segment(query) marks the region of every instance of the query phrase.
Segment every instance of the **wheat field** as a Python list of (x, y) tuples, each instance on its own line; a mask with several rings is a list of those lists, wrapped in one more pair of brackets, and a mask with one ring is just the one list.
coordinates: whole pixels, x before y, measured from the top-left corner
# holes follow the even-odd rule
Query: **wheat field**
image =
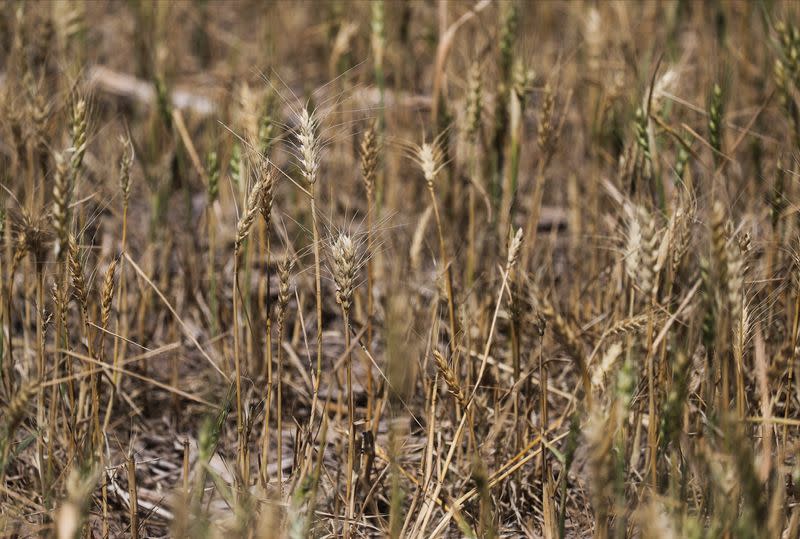
[(355, 538), (800, 538), (800, 8), (791, 1), (320, 0), (314, 1), (0, 1), (0, 537)]

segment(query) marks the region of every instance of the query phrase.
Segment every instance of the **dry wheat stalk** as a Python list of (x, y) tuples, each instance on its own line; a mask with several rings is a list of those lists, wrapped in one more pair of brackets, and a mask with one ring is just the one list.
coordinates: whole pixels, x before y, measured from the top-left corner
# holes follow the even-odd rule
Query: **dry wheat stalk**
[(60, 258), (64, 248), (68, 242), (69, 208), (71, 203), (72, 191), (72, 185), (71, 178), (68, 172), (66, 159), (60, 154), (54, 154), (55, 170), (53, 190), (53, 207), (52, 211), (54, 228), (56, 233), (55, 254), (56, 258)]
[(376, 127), (373, 122), (364, 133), (361, 141), (360, 150), (360, 162), (363, 182), (367, 193), (368, 200), (371, 200), (374, 192), (379, 149), (376, 131)]
[(120, 187), (123, 197), (123, 206), (127, 208), (128, 203), (130, 196), (131, 185), (130, 172), (134, 157), (133, 149), (133, 145), (130, 138), (125, 138), (120, 140), (123, 146), (123, 151), (119, 161), (119, 179)]
[(539, 116), (539, 122), (537, 134), (537, 143), (541, 152), (546, 156), (550, 154), (555, 144), (555, 132), (552, 119), (555, 101), (553, 91), (548, 83), (544, 90), (544, 98)]
[(354, 286), (355, 274), (357, 269), (356, 262), (356, 247), (351, 237), (346, 234), (340, 234), (331, 247), (331, 253), (333, 260), (333, 275), (336, 286), (336, 299), (347, 315), (350, 310)]
[(511, 241), (509, 247), (506, 264), (506, 272), (510, 272), (516, 263), (518, 258), (522, 242), (523, 234), (522, 228), (519, 228), (516, 232)]
[(433, 350), (433, 356), (437, 367), (448, 388), (449, 392), (458, 403), (462, 406), (466, 406), (466, 397), (459, 383), (455, 373), (450, 367), (445, 359), (438, 350)]
[(290, 272), (294, 261), (287, 256), (285, 259), (280, 261), (278, 265), (279, 285), (278, 296), (277, 319), (280, 327), (284, 324), (287, 306), (289, 299), (289, 282)]
[(244, 212), (237, 224), (237, 230), (234, 248), (234, 253), (241, 255), (241, 247), (248, 235), (251, 229), (256, 217), (262, 210), (262, 206), (265, 201), (263, 197), (263, 193), (267, 183), (266, 178), (260, 177), (255, 182), (249, 194), (246, 207)]
[(277, 315), (278, 331), (277, 379), (276, 397), (277, 409), (277, 431), (278, 435), (277, 448), (277, 459), (278, 465), (277, 476), (279, 488), (282, 484), (283, 478), (282, 464), (283, 444), (282, 410), (283, 400), (282, 382), (283, 362), (283, 340), (285, 321), (290, 291), (290, 273), (294, 263), (293, 259), (288, 255), (279, 263), (278, 268), (279, 281)]
[(672, 242), (671, 249), (672, 254), (671, 263), (671, 271), (674, 276), (677, 272), (688, 250), (691, 240), (692, 226), (694, 219), (694, 207), (689, 205), (680, 205), (671, 221), (670, 227), (671, 227), (670, 237)]
[(239, 269), (241, 250), (242, 245), (248, 235), (257, 216), (262, 210), (262, 206), (265, 201), (263, 194), (266, 184), (267, 178), (259, 177), (255, 182), (249, 194), (245, 211), (238, 221), (234, 249), (233, 323), (234, 359), (236, 397), (238, 445), (239, 449), (238, 454), (241, 478), (245, 483), (249, 483), (248, 477), (249, 473), (249, 463), (245, 456), (246, 452), (245, 423), (241, 386), (242, 374), (242, 364), (240, 356), (239, 319), (239, 297), (240, 293), (239, 282)]
[(350, 351), (350, 324), (349, 319), (356, 274), (358, 267), (356, 248), (354, 241), (348, 234), (340, 233), (330, 248), (333, 261), (333, 275), (336, 286), (336, 301), (341, 305), (344, 322), (345, 344), (347, 350), (346, 369), (346, 379), (348, 399), (348, 419), (349, 427), (347, 460), (346, 493), (347, 508), (344, 535), (345, 539), (349, 536), (354, 507), (353, 471), (355, 462), (355, 412), (352, 379), (352, 357)]
[(267, 159), (259, 159), (258, 164), (260, 174), (260, 178), (263, 183), (261, 191), (261, 199), (259, 205), (259, 210), (267, 227), (267, 235), (270, 231), (271, 215), (274, 199), (274, 190), (276, 181), (276, 177), (273, 166)]
[(71, 148), (72, 154), (70, 160), (70, 166), (73, 183), (82, 165), (87, 146), (87, 103), (83, 97), (77, 97), (73, 100), (70, 112), (70, 124), (69, 124), (72, 147)]
[(106, 328), (108, 327), (108, 321), (110, 317), (111, 310), (114, 291), (114, 278), (119, 259), (114, 258), (109, 265), (105, 274), (101, 291), (101, 327)]
[(655, 221), (651, 214), (644, 207), (637, 205), (632, 205), (627, 208), (629, 215), (625, 256), (625, 269), (630, 279), (648, 298), (654, 293), (657, 282), (656, 262), (658, 255), (658, 247), (660, 239)]
[(317, 180), (321, 162), (321, 142), (319, 138), (319, 118), (315, 110), (311, 110), (305, 106), (300, 112), (297, 119), (299, 126), (297, 133), (301, 171), (309, 185), (313, 186)]
[[(373, 338), (373, 321), (374, 305), (373, 290), (374, 282), (373, 247), (374, 206), (376, 175), (378, 161), (379, 147), (375, 121), (365, 131), (360, 147), (360, 158), (362, 177), (366, 193), (367, 213), (366, 247), (367, 253), (367, 292), (366, 321), (367, 327), (366, 340), (367, 350), (371, 349)], [(373, 384), (371, 364), (367, 360), (365, 364), (367, 375), (367, 422), (371, 422), (372, 416)]]
[(299, 127), (296, 134), (301, 172), (308, 183), (310, 196), (315, 279), (316, 320), (317, 332), (315, 384), (312, 406), (312, 417), (316, 410), (317, 399), (321, 380), (322, 362), (322, 335), (323, 331), (322, 310), (321, 270), (320, 253), (320, 241), (318, 229), (317, 206), (315, 191), (321, 160), (322, 144), (319, 135), (320, 122), (315, 110), (310, 110), (306, 105), (297, 116)]
[(437, 143), (424, 142), (418, 149), (416, 157), (418, 163), (422, 170), (425, 181), (427, 186), (430, 191), (434, 191), (434, 186), (437, 174), (443, 166), (441, 162), (442, 158), (442, 152)]
[(82, 264), (80, 260), (80, 256), (79, 249), (74, 236), (70, 235), (68, 239), (68, 257), (69, 267), (73, 288), (73, 295), (78, 302), (85, 319), (88, 306), (88, 290), (86, 281), (84, 276)]
[(436, 224), (439, 243), (439, 253), (444, 271), (443, 275), (447, 292), (448, 308), (451, 335), (450, 342), (450, 349), (451, 355), (455, 355), (455, 344), (457, 337), (457, 333), (455, 313), (455, 303), (452, 272), (447, 254), (442, 223), (435, 192), (435, 180), (443, 165), (442, 161), (443, 157), (442, 152), (437, 141), (430, 143), (424, 142), (417, 150), (415, 158), (423, 173), (431, 200)]

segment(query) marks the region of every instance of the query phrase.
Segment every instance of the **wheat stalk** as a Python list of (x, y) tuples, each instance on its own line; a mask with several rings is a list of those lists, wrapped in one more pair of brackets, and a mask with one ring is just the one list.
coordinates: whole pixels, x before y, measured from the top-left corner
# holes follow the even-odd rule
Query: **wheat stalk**
[(53, 207), (52, 211), (54, 228), (56, 232), (55, 254), (56, 258), (60, 259), (64, 248), (67, 244), (68, 240), (68, 231), (69, 209), (71, 203), (72, 189), (71, 178), (68, 172), (66, 159), (60, 154), (54, 154), (55, 168), (55, 172), (53, 188)]
[[(360, 158), (362, 178), (365, 190), (367, 207), (366, 239), (367, 261), (367, 271), (366, 342), (367, 350), (371, 350), (373, 339), (373, 324), (374, 304), (373, 290), (374, 284), (373, 247), (373, 232), (375, 207), (374, 200), (375, 183), (378, 160), (379, 148), (375, 121), (364, 132), (360, 147)], [(365, 365), (367, 376), (367, 401), (366, 420), (369, 425), (372, 419), (373, 393), (372, 365), (366, 360)]]
[(435, 181), (442, 166), (442, 152), (436, 141), (432, 143), (424, 142), (417, 150), (416, 160), (422, 171), (430, 197), (436, 223), (439, 243), (439, 251), (445, 282), (448, 304), (448, 313), (451, 333), (450, 340), (450, 348), (451, 356), (455, 354), (457, 331), (455, 313), (455, 302), (453, 288), (452, 270), (447, 255), (442, 224), (435, 192)]
[(323, 330), (320, 251), (320, 244), (315, 191), (321, 162), (321, 152), (322, 146), (319, 136), (319, 119), (315, 111), (305, 107), (300, 111), (297, 119), (299, 126), (297, 133), (300, 169), (309, 187), (312, 225), (312, 238), (314, 258), (315, 288), (317, 337), (316, 342), (316, 368), (314, 384), (314, 393), (312, 405), (312, 418), (316, 411), (316, 406), (321, 378), (322, 358), (322, 334)]
[[(104, 420), (103, 431), (107, 431), (112, 414), (116, 390), (120, 383), (121, 371), (118, 367), (124, 358), (126, 344), (125, 339), (128, 332), (128, 310), (124, 258), (120, 257), (119, 264), (119, 281), (117, 297), (117, 316), (115, 328), (113, 358), (113, 366), (111, 395), (108, 401)], [(120, 138), (119, 142), (122, 146), (122, 152), (119, 158), (119, 185), (122, 196), (122, 212), (121, 253), (125, 252), (127, 248), (128, 220), (129, 204), (132, 184), (131, 179), (131, 169), (134, 159), (134, 151), (132, 142), (128, 136)]]
[(455, 373), (442, 355), (438, 350), (433, 350), (433, 356), (438, 370), (447, 385), (449, 392), (460, 406), (466, 406), (466, 397), (459, 383)]
[(283, 428), (282, 425), (282, 405), (283, 395), (282, 386), (283, 364), (283, 339), (286, 313), (289, 299), (290, 273), (294, 263), (292, 259), (288, 256), (280, 262), (278, 268), (279, 282), (277, 316), (278, 328), (277, 387), (277, 430), (278, 434), (277, 455), (277, 461), (278, 465), (277, 474), (279, 489), (282, 484)]
[(248, 481), (249, 462), (246, 462), (246, 443), (241, 382), (242, 376), (242, 364), (240, 355), (239, 320), (239, 296), (241, 292), (239, 285), (239, 270), (242, 244), (246, 239), (257, 217), (261, 211), (261, 207), (264, 202), (263, 192), (266, 185), (266, 178), (258, 177), (249, 194), (246, 207), (237, 224), (234, 246), (233, 324), (234, 360), (236, 393), (237, 427), (239, 450), (238, 454), (241, 476), (246, 485)]
[(346, 364), (346, 380), (348, 399), (348, 441), (346, 487), (347, 510), (346, 515), (344, 537), (349, 537), (351, 522), (353, 515), (354, 492), (352, 479), (355, 457), (355, 417), (354, 398), (352, 382), (352, 356), (350, 352), (350, 315), (357, 267), (356, 246), (352, 238), (348, 234), (340, 233), (331, 247), (331, 255), (333, 262), (333, 276), (336, 287), (336, 301), (341, 306), (344, 322), (345, 346), (347, 351)]

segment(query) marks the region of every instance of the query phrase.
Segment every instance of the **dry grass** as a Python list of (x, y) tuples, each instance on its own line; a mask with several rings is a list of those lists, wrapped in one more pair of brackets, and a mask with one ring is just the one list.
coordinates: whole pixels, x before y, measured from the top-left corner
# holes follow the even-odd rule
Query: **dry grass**
[(395, 2), (16, 2), (0, 1), (0, 535), (12, 537), (587, 537), (792, 538), (800, 536), (800, 391), (798, 354), (800, 334), (800, 12), (789, 2)]

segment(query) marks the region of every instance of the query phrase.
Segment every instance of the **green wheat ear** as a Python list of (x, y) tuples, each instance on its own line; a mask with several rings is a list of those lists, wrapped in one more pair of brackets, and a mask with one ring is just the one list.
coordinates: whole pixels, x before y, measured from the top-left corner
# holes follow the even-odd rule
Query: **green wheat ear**
[(208, 152), (206, 160), (206, 171), (208, 175), (208, 179), (207, 198), (210, 205), (218, 199), (219, 193), (219, 187), (220, 169), (218, 157), (216, 151), (213, 150)]
[(722, 135), (723, 131), (722, 126), (724, 119), (724, 95), (721, 87), (718, 83), (714, 83), (709, 100), (708, 122), (709, 142), (715, 151), (714, 162), (718, 162), (723, 151), (723, 146)]
[(688, 151), (682, 146), (678, 151), (678, 155), (676, 160), (675, 169), (675, 174), (676, 184), (677, 184), (684, 180), (685, 175), (689, 161), (690, 155)]
[(641, 106), (636, 109), (634, 126), (635, 124), (636, 140), (637, 144), (648, 162), (651, 161), (651, 152), (648, 134), (647, 131), (647, 119)]
[(234, 386), (232, 383), (228, 390), (221, 406), (216, 416), (210, 416), (206, 417), (202, 424), (198, 437), (198, 448), (201, 461), (207, 462), (213, 455), (216, 449), (221, 433), (231, 409), (234, 392)]
[(275, 142), (275, 135), (278, 121), (275, 116), (277, 112), (277, 99), (274, 91), (267, 91), (262, 108), (262, 112), (259, 119), (258, 134), (258, 140), (260, 152), (264, 157), (269, 156), (272, 148)]

